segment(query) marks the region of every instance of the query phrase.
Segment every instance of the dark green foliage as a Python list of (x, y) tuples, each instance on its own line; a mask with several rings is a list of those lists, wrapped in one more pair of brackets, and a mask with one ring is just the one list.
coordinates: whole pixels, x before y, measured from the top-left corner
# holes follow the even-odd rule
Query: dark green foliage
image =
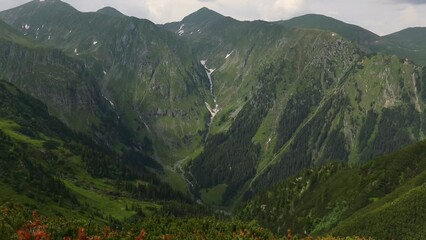
[(332, 129), (329, 133), (329, 137), (327, 139), (323, 152), (323, 156), (324, 162), (320, 162), (318, 163), (323, 164), (331, 160), (339, 160), (343, 162), (346, 162), (348, 157), (349, 152), (348, 152), (345, 140), (345, 138), (344, 134), (340, 131), (336, 129)]
[(44, 203), (50, 200), (62, 204), (66, 203), (71, 207), (75, 207), (79, 205), (78, 201), (55, 175), (51, 171), (46, 169), (45, 167), (34, 161), (34, 154), (43, 157), (40, 153), (34, 152), (29, 149), (24, 145), (14, 141), (6, 134), (0, 130), (0, 169), (2, 169), (2, 173), (0, 175), (0, 181), (9, 185), (19, 193), (23, 194), (39, 202)]
[(364, 214), (359, 214), (340, 224), (332, 231), (335, 236), (344, 236), (354, 234), (361, 232), (368, 236), (372, 236), (377, 239), (422, 239), (426, 234), (425, 224), (426, 222), (426, 210), (425, 206), (426, 198), (426, 185), (423, 185), (408, 192), (401, 196), (396, 200), (379, 207), (375, 211), (368, 212)]
[[(415, 111), (414, 106), (411, 106), (406, 108), (398, 107), (400, 108), (384, 109), (381, 116), (382, 117), (378, 121), (377, 127), (378, 131), (374, 139), (367, 146), (365, 142), (362, 146), (366, 145), (360, 158), (364, 162), (374, 157), (376, 157), (400, 148), (415, 141), (410, 135), (409, 128), (419, 129), (420, 126), (419, 113)], [(367, 126), (372, 131), (373, 126)], [(365, 139), (367, 143), (369, 142), (368, 139)], [(366, 122), (366, 124), (372, 124), (367, 122)], [(367, 121), (372, 119), (367, 119)]]
[(274, 231), (291, 228), (298, 232), (305, 230), (313, 234), (333, 233), (341, 236), (354, 235), (370, 236), (379, 239), (413, 239), (424, 234), (424, 226), (426, 219), (426, 210), (423, 203), (424, 199), (426, 175), (426, 142), (421, 142), (396, 152), (373, 160), (359, 167), (349, 167), (339, 163), (327, 164), (320, 168), (305, 171), (295, 177), (291, 178), (256, 196), (237, 212), (244, 219), (257, 219), (260, 223)]
[(275, 98), (274, 86), (285, 70), (284, 63), (280, 63), (283, 65), (270, 65), (264, 66), (259, 75), (259, 88), (254, 95), (251, 101), (246, 104), (241, 111), (226, 134), (220, 134), (213, 137), (207, 142), (205, 149), (201, 156), (194, 160), (191, 167), (191, 170), (201, 188), (208, 188), (220, 184), (226, 183), (228, 186), (223, 197), (225, 203), (232, 199), (245, 182), (249, 179), (254, 176), (256, 165), (258, 161), (260, 150), (260, 146), (253, 144), (251, 139), (255, 134), (263, 119), (272, 105)]
[[(183, 204), (191, 205), (192, 201), (190, 197), (174, 190), (167, 184), (162, 182), (157, 175), (149, 170), (153, 163), (143, 161), (144, 156), (133, 152), (130, 160), (129, 154), (125, 154), (121, 157), (89, 140), (86, 136), (74, 133), (58, 120), (48, 114), (46, 106), (35, 99), (23, 93), (9, 83), (0, 82), (0, 124), (8, 131), (7, 125), (18, 126), (16, 132), (27, 136), (23, 137), (8, 134), (0, 129), (0, 168), (3, 169), (0, 175), (0, 181), (10, 187), (20, 195), (26, 196), (38, 203), (48, 206), (58, 205), (79, 210), (98, 217), (104, 217), (98, 209), (93, 209), (79, 201), (75, 193), (66, 187), (62, 180), (70, 180), (84, 188), (94, 188), (82, 179), (76, 179), (75, 175), (80, 172), (86, 173), (93, 177), (107, 180), (115, 189), (106, 194), (112, 197), (124, 196), (135, 199), (154, 201), (161, 200), (166, 201), (170, 200), (179, 201)], [(69, 157), (82, 160), (83, 169), (68, 163)], [(122, 163), (127, 161), (132, 162), (140, 161), (137, 166), (132, 168)]]
[(310, 87), (308, 88), (303, 88), (300, 92), (296, 92), (294, 96), (289, 100), (281, 117), (278, 127), (278, 136), (277, 143), (275, 147), (275, 151), (278, 151), (292, 136), (297, 129), (303, 122), (307, 117), (311, 111), (311, 107), (312, 107), (318, 103), (319, 99), (318, 100), (319, 95), (315, 88)]
[(398, 32), (387, 35), (383, 37), (383, 40), (388, 42), (399, 47), (389, 48), (389, 52), (394, 54), (398, 54), (402, 58), (408, 58), (413, 61), (424, 66), (426, 63), (426, 45), (424, 41), (426, 37), (426, 28), (422, 27), (415, 27), (411, 28), (404, 29)]
[(176, 217), (180, 217), (185, 218), (190, 217), (194, 217), (211, 216), (216, 215), (221, 216), (221, 214), (215, 214), (214, 210), (204, 205), (198, 205), (190, 204), (186, 202), (182, 201), (168, 201), (170, 202), (165, 202), (161, 208), (155, 212), (155, 216), (172, 217), (170, 216)]
[(378, 116), (378, 114), (371, 110), (367, 113), (366, 119), (363, 126), (361, 127), (359, 137), (359, 149), (366, 149), (364, 148), (368, 145), (371, 135), (372, 135), (375, 128)]
[[(322, 105), (316, 115), (300, 129), (300, 131), (294, 139), (289, 145), (287, 151), (283, 153), (281, 161), (269, 167), (263, 175), (265, 177), (257, 179), (251, 190), (256, 191), (270, 185), (290, 177), (304, 169), (314, 166), (314, 164), (322, 164), (332, 160), (347, 161), (348, 152), (346, 148), (344, 139), (342, 133), (331, 127), (331, 123), (338, 115), (341, 105), (345, 101), (338, 98), (332, 98)], [(318, 151), (323, 148), (321, 159), (317, 157), (315, 160), (319, 162), (313, 162), (313, 158), (312, 151), (307, 150), (312, 148)], [(323, 128), (317, 127), (323, 125)]]
[(35, 137), (38, 132), (48, 135), (54, 134), (64, 138), (65, 138), (73, 133), (61, 122), (58, 119), (50, 117), (46, 107), (42, 102), (23, 93), (11, 84), (0, 80), (0, 110), (2, 119), (10, 119), (20, 125), (19, 132), (31, 137)]
[(48, 140), (42, 143), (44, 144), (42, 145), (43, 147), (44, 148), (48, 150), (53, 150), (60, 146), (60, 143), (57, 142), (52, 140)]
[[(139, 170), (141, 171), (146, 170), (146, 166), (147, 167), (158, 170), (159, 171), (163, 171), (163, 169), (161, 165), (155, 160), (150, 157), (146, 154), (145, 153), (141, 153), (140, 151), (129, 150), (122, 154), (122, 156), (123, 162), (130, 167), (134, 168), (135, 170)], [(152, 145), (151, 148), (152, 150)]]
[[(123, 181), (119, 180), (115, 182), (116, 189), (124, 194), (129, 196), (135, 199), (141, 200), (156, 201), (160, 200), (167, 201), (179, 201), (179, 203), (188, 205), (193, 204), (191, 197), (176, 191), (167, 184), (160, 181), (155, 175), (151, 174), (139, 174), (132, 178), (133, 181)], [(145, 182), (140, 183), (141, 180), (145, 180)], [(136, 181), (136, 184), (133, 182)]]

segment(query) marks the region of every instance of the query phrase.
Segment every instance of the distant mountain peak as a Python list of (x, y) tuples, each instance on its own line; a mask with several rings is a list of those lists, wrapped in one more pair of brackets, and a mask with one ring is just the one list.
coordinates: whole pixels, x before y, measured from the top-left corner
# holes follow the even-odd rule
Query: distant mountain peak
[(378, 41), (380, 37), (376, 34), (368, 30), (352, 24), (346, 23), (340, 20), (330, 17), (324, 15), (316, 14), (307, 14), (301, 16), (295, 17), (291, 19), (283, 21), (279, 21), (280, 24), (287, 27), (297, 28), (320, 29), (335, 32), (351, 41), (361, 45), (367, 45)]
[(212, 21), (224, 18), (224, 16), (206, 7), (203, 7), (201, 8), (195, 12), (185, 17), (182, 22), (194, 22), (192, 21), (198, 22), (202, 21), (203, 22), (208, 21)]
[[(7, 10), (0, 12), (0, 18), (9, 24), (16, 21), (20, 16), (27, 16), (27, 18), (35, 15), (39, 16), (36, 20), (47, 19), (53, 17), (59, 17), (71, 14), (77, 13), (79, 11), (73, 7), (69, 4), (60, 0), (34, 0), (27, 3), (12, 9)], [(26, 24), (29, 22), (22, 22), (22, 24)], [(32, 24), (36, 23), (33, 20)]]
[(208, 13), (216, 14), (221, 15), (215, 11), (210, 9), (206, 7), (203, 7), (201, 8), (194, 13), (203, 13), (201, 12)]
[(35, 2), (61, 2), (61, 0), (32, 0)]
[(72, 6), (60, 0), (33, 0), (32, 2), (36, 4), (58, 4), (58, 3), (60, 4)]
[(112, 7), (109, 7), (109, 6), (98, 10), (97, 13), (99, 13), (110, 16), (120, 17), (125, 16), (125, 15), (118, 10)]
[(210, 9), (211, 8), (203, 7), (194, 12), (195, 13), (208, 13), (220, 15), (222, 16), (222, 15), (215, 11)]
[(333, 24), (331, 25), (340, 24), (350, 25), (340, 20), (324, 15), (312, 13), (308, 13), (310, 14), (307, 14), (295, 17), (288, 20), (282, 21), (283, 22), (291, 22), (294, 24), (307, 24), (305, 25), (312, 24), (318, 25), (325, 24), (323, 25)]
[(52, 7), (65, 9), (77, 11), (76, 9), (69, 4), (60, 0), (34, 0), (19, 6), (15, 8), (4, 11), (2, 12), (5, 12), (16, 9), (19, 9), (27, 11), (30, 10), (34, 10), (34, 8), (43, 7)]

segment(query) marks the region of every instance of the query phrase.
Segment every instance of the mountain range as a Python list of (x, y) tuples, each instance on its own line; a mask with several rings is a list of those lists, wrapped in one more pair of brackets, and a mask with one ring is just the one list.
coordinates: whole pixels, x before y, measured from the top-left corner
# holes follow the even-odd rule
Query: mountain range
[[(422, 139), (422, 89), (420, 85), (424, 80), (424, 68), (409, 60), (371, 50), (364, 51), (378, 36), (360, 28), (321, 16), (309, 15), (277, 24), (259, 21), (253, 22), (240, 22), (228, 17), (224, 17), (204, 8), (185, 18), (179, 23), (165, 24), (165, 28), (193, 42), (200, 53), (215, 70), (212, 76), (215, 80), (218, 101), (221, 111), (216, 115), (210, 131), (213, 136), (207, 141), (203, 153), (193, 160), (190, 168), (195, 181), (206, 191), (222, 192), (222, 203), (233, 202), (262, 188), (292, 175), (302, 169), (322, 164), (330, 160), (336, 160), (352, 164), (362, 162)], [(336, 26), (333, 32), (316, 30), (310, 28), (321, 28), (321, 25), (310, 25), (322, 22), (329, 28)], [(416, 131), (407, 130), (417, 125)], [(283, 29), (282, 24), (292, 26)], [(355, 34), (354, 28), (363, 34)], [(242, 188), (245, 194), (237, 194)]]
[[(355, 220), (369, 217), (370, 211), (360, 212), (369, 202), (394, 201), (397, 187), (402, 186), (406, 197), (397, 201), (407, 201), (421, 189), (418, 184), (403, 185), (424, 171), (424, 158), (416, 158), (417, 165), (395, 153), (399, 162), (391, 166), (374, 159), (425, 139), (426, 129), (426, 48), (424, 43), (426, 28), (412, 28), (385, 36), (379, 36), (365, 29), (324, 16), (311, 14), (279, 22), (240, 21), (203, 8), (177, 22), (158, 25), (146, 20), (127, 16), (110, 7), (94, 12), (84, 13), (59, 0), (36, 0), (0, 13), (0, 74), (1, 106), (0, 127), (2, 140), (1, 163), (6, 168), (12, 158), (16, 160), (10, 171), (2, 175), (3, 200), (18, 198), (20, 202), (43, 206), (43, 202), (51, 202), (49, 211), (72, 213), (69, 208), (77, 206), (101, 218), (109, 214), (119, 219), (135, 214), (137, 208), (152, 212), (161, 205), (172, 205), (175, 200), (189, 206), (195, 202), (229, 211), (239, 211), (240, 218), (257, 219), (275, 230), (283, 215), (254, 216), (259, 206), (274, 205), (288, 207), (282, 214), (291, 215), (293, 220), (286, 221), (283, 226), (320, 233), (355, 234), (347, 229)], [(344, 188), (329, 181), (346, 182), (341, 175), (347, 173), (357, 177), (364, 171), (380, 172), (386, 176), (360, 177), (361, 184), (354, 184), (327, 206), (325, 199), (333, 190)], [(309, 182), (288, 190), (300, 176), (322, 178), (315, 186)], [(317, 189), (325, 189), (315, 206), (295, 204), (301, 199), (318, 197)], [(276, 184), (271, 190), (273, 196), (288, 198), (288, 203), (277, 202), (263, 192)], [(22, 172), (38, 190), (33, 191), (28, 183), (14, 176)], [(404, 181), (387, 186), (386, 179), (396, 178), (404, 174)], [(402, 150), (417, 156), (421, 144)], [(367, 187), (372, 188), (351, 198), (350, 192)], [(408, 165), (389, 175), (384, 169)], [(44, 176), (41, 182), (34, 181), (35, 175)], [(294, 196), (282, 195), (287, 191), (295, 192)], [(309, 219), (297, 219), (301, 215), (309, 215)], [(249, 200), (244, 209), (237, 206)], [(103, 202), (104, 206), (96, 206), (97, 201)], [(127, 211), (118, 211), (125, 204)], [(331, 211), (319, 211), (325, 206)]]

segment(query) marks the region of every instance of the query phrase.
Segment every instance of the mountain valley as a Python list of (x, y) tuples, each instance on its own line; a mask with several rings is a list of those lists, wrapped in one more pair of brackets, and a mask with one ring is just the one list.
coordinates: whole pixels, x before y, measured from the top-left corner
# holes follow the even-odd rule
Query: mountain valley
[[(426, 133), (426, 53), (424, 28), (412, 28), (384, 36), (379, 36), (363, 28), (321, 15), (311, 14), (276, 22), (235, 20), (204, 7), (177, 22), (156, 25), (148, 20), (129, 17), (110, 7), (94, 12), (81, 12), (61, 0), (36, 0), (0, 13), (0, 166), (0, 203), (14, 202), (35, 208), (47, 215), (92, 219), (97, 222), (118, 225), (159, 216), (190, 217), (211, 216), (249, 222), (255, 221), (273, 234), (283, 235), (286, 229), (315, 236), (364, 236), (376, 239), (415, 239), (426, 234), (420, 226), (426, 222), (423, 202), (425, 161), (423, 152)], [(402, 227), (387, 230), (385, 225)]]

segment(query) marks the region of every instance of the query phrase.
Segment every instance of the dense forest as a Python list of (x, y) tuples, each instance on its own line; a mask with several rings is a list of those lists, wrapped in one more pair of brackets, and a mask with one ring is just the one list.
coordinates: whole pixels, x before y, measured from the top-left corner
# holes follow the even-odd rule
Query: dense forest
[(426, 209), (424, 205), (419, 203), (425, 201), (426, 181), (426, 141), (405, 148), (396, 152), (370, 161), (360, 166), (348, 166), (340, 162), (330, 163), (323, 166), (304, 171), (300, 174), (287, 180), (256, 196), (242, 207), (237, 213), (242, 219), (249, 220), (256, 219), (261, 225), (266, 226), (274, 232), (281, 232), (289, 228), (315, 235), (327, 233), (332, 233), (338, 236), (344, 236), (359, 233), (378, 239), (418, 239), (426, 234), (423, 227), (426, 220)]
[(264, 64), (258, 74), (259, 84), (254, 91), (252, 99), (243, 107), (234, 121), (228, 132), (212, 136), (207, 141), (204, 152), (192, 162), (191, 170), (197, 182), (201, 188), (206, 188), (225, 183), (228, 185), (223, 197), (224, 204), (229, 203), (245, 182), (254, 176), (260, 153), (260, 147), (252, 142), (252, 139), (260, 125), (263, 118), (271, 107), (275, 98), (275, 92), (274, 87), (286, 71), (285, 62), (279, 64)]

